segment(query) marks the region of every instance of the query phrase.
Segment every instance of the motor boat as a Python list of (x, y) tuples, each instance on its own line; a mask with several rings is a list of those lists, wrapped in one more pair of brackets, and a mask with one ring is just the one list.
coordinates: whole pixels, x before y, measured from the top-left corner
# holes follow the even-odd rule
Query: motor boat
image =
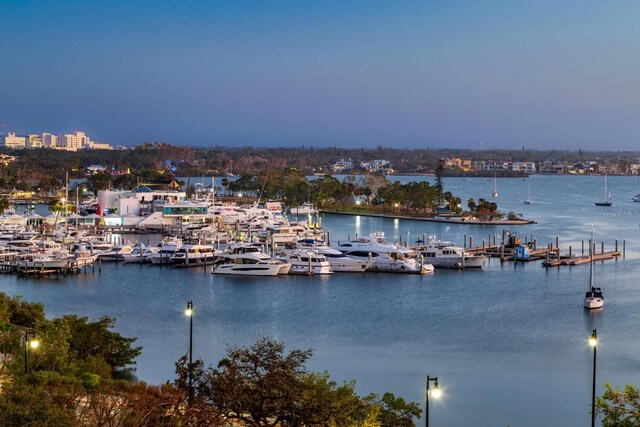
[(134, 247), (132, 252), (128, 254), (123, 255), (123, 263), (146, 263), (150, 262), (149, 259), (150, 256), (159, 252), (159, 247), (149, 247), (144, 245), (140, 243)]
[(382, 232), (376, 232), (338, 245), (335, 249), (340, 251), (351, 258), (363, 260), (366, 259), (373, 261), (368, 271), (377, 271), (403, 273), (410, 273), (425, 274), (432, 273), (434, 269), (433, 265), (426, 263), (422, 257), (418, 261), (416, 252), (396, 244), (391, 244), (386, 241)]
[(632, 200), (635, 202), (640, 202), (640, 193), (636, 194), (636, 195), (632, 197)]
[(193, 267), (213, 264), (216, 256), (211, 246), (212, 245), (192, 244), (183, 244), (170, 258), (175, 266), (176, 267)]
[(308, 202), (306, 202), (301, 205), (297, 207), (293, 208), (290, 209), (290, 213), (293, 215), (315, 215), (319, 212), (318, 211), (313, 204), (314, 203)]
[(301, 250), (295, 250), (297, 251), (282, 253), (274, 258), (276, 259), (291, 264), (291, 268), (288, 274), (304, 274), (308, 275), (317, 274), (333, 274), (333, 271), (327, 257), (315, 251)]
[(217, 274), (252, 276), (271, 276), (284, 275), (288, 274), (291, 269), (291, 264), (274, 259), (268, 255), (260, 251), (258, 247), (250, 244), (237, 244), (230, 247), (227, 252), (221, 255), (221, 259), (215, 266), (212, 273)]
[(456, 246), (451, 242), (448, 242), (436, 240), (435, 236), (431, 236), (428, 243), (417, 247), (416, 250), (418, 254), (423, 256), (425, 261), (437, 268), (482, 268), (486, 259), (485, 255), (466, 253), (464, 248)]
[(173, 260), (171, 258), (182, 245), (182, 241), (179, 239), (172, 239), (170, 240), (164, 240), (160, 242), (159, 246), (159, 250), (154, 254), (149, 255), (147, 258), (148, 262), (154, 265), (164, 265), (173, 264)]
[(298, 241), (294, 245), (290, 244), (285, 244), (285, 249), (282, 251), (293, 251), (301, 249), (314, 251), (326, 257), (331, 267), (334, 272), (365, 272), (373, 263), (373, 259), (360, 259), (352, 258), (337, 250), (326, 245), (323, 241), (315, 239), (303, 239)]
[(133, 246), (126, 244), (113, 245), (113, 246), (110, 250), (99, 253), (99, 258), (103, 261), (124, 261), (124, 256), (133, 252)]

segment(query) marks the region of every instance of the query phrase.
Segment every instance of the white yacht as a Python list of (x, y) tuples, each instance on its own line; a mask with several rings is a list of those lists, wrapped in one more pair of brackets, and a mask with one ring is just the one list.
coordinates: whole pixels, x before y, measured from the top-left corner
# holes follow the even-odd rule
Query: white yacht
[(211, 245), (193, 244), (184, 244), (179, 248), (171, 258), (171, 259), (176, 267), (193, 267), (213, 264), (216, 256)]
[(425, 274), (432, 273), (434, 269), (433, 265), (426, 263), (423, 258), (416, 259), (416, 253), (404, 247), (386, 242), (382, 232), (373, 233), (366, 237), (361, 237), (351, 241), (343, 243), (334, 248), (350, 257), (362, 260), (366, 259), (374, 261), (368, 271), (379, 271), (401, 273), (408, 273)]
[(145, 263), (149, 262), (149, 258), (150, 256), (159, 252), (159, 247), (148, 247), (140, 243), (134, 247), (132, 252), (128, 254), (123, 255), (123, 263)]
[(158, 252), (147, 257), (148, 262), (149, 262), (153, 265), (164, 265), (173, 264), (173, 260), (171, 258), (182, 245), (182, 241), (179, 239), (174, 239), (170, 240), (164, 240), (159, 244), (159, 248)]
[(300, 250), (298, 249), (312, 250), (325, 256), (334, 272), (365, 272), (373, 263), (373, 259), (360, 259), (352, 258), (339, 251), (328, 246), (322, 241), (314, 239), (303, 239), (298, 241), (295, 245), (285, 245), (285, 250)]
[(435, 236), (431, 236), (428, 244), (419, 246), (416, 249), (417, 253), (423, 256), (425, 261), (437, 268), (482, 268), (486, 259), (485, 255), (466, 253), (464, 248), (456, 246), (451, 242), (440, 241), (435, 239)]
[(314, 274), (333, 274), (333, 271), (327, 257), (314, 251), (298, 250), (292, 252), (286, 252), (276, 256), (275, 259), (291, 264), (291, 268), (289, 274), (304, 274), (309, 275)]
[(18, 268), (30, 268), (47, 270), (45, 269), (57, 269), (66, 268), (68, 265), (68, 254), (65, 250), (58, 253), (35, 253), (24, 255), (17, 260), (16, 264)]
[(248, 244), (241, 244), (230, 247), (228, 252), (222, 255), (222, 259), (215, 266), (212, 273), (219, 274), (253, 276), (271, 276), (284, 275), (288, 274), (291, 268), (291, 264), (276, 260), (260, 251), (258, 247)]
[(119, 245), (114, 245), (111, 249), (100, 253), (99, 258), (103, 261), (124, 261), (124, 255), (130, 254), (133, 250), (133, 246), (126, 244), (117, 244)]
[(319, 212), (318, 211), (313, 204), (314, 203), (308, 202), (306, 202), (301, 205), (297, 207), (293, 208), (290, 209), (290, 213), (294, 215), (315, 215)]

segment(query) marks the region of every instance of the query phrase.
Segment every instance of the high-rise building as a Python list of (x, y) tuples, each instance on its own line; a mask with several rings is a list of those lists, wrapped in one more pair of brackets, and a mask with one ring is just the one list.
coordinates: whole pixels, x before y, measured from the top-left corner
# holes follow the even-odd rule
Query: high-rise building
[(43, 133), (42, 136), (42, 142), (44, 147), (58, 148), (58, 138), (56, 135), (49, 133)]
[(8, 132), (7, 134), (2, 136), (0, 140), (0, 145), (11, 148), (22, 148), (26, 147), (26, 137), (17, 136), (14, 132)]
[(30, 148), (39, 148), (43, 146), (43, 139), (41, 135), (35, 134), (29, 134), (27, 137), (27, 147)]
[(59, 146), (64, 148), (68, 150), (75, 151), (89, 145), (90, 141), (91, 142), (84, 132), (77, 131), (72, 134), (63, 134), (59, 136)]

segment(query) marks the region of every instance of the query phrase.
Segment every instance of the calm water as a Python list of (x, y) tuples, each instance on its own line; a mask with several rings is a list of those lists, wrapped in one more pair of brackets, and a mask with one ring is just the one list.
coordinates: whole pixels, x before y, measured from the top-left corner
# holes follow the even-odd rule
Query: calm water
[[(599, 313), (587, 313), (581, 305), (588, 278), (588, 265), (545, 270), (538, 262), (525, 264), (490, 262), (483, 271), (441, 271), (425, 277), (385, 274), (341, 275), (326, 277), (241, 278), (214, 276), (199, 269), (185, 270), (147, 266), (103, 264), (103, 272), (45, 281), (0, 275), (0, 290), (44, 303), (50, 316), (73, 312), (93, 317), (106, 315), (118, 318), (117, 329), (125, 335), (137, 337), (144, 350), (138, 361), (137, 376), (144, 381), (158, 383), (173, 379), (174, 363), (188, 348), (188, 323), (182, 313), (188, 299), (194, 301), (194, 355), (213, 365), (223, 356), (226, 344), (249, 345), (261, 334), (283, 340), (291, 348), (314, 348), (314, 355), (308, 366), (314, 370), (328, 370), (336, 380), (356, 379), (360, 394), (391, 392), (423, 403), (425, 375), (438, 376), (444, 395), (430, 407), (432, 426), (497, 426), (586, 425), (589, 421), (592, 355), (586, 339), (596, 327), (601, 338), (598, 354), (598, 389), (607, 380), (615, 384), (640, 383), (640, 293), (638, 289), (640, 204), (630, 200), (640, 189), (640, 183), (633, 177), (609, 177), (609, 186), (615, 206), (603, 210), (592, 203), (604, 195), (604, 177), (530, 177), (532, 205), (521, 204), (527, 193), (527, 181), (520, 179), (497, 179), (500, 210), (521, 212), (539, 224), (514, 228), (521, 236), (534, 234), (543, 246), (559, 235), (562, 249), (580, 248), (580, 241), (589, 237), (591, 223), (596, 226), (596, 241), (605, 240), (611, 249), (615, 238), (626, 239), (627, 258), (596, 264), (596, 281), (605, 287), (607, 306)], [(473, 235), (475, 243), (501, 232), (503, 227), (436, 224), (425, 222), (325, 215), (324, 228), (331, 230), (332, 242), (382, 229), (391, 241), (409, 238), (414, 241), (425, 232), (462, 244), (465, 235)], [(445, 188), (462, 197), (491, 198), (493, 179), (445, 179)]]

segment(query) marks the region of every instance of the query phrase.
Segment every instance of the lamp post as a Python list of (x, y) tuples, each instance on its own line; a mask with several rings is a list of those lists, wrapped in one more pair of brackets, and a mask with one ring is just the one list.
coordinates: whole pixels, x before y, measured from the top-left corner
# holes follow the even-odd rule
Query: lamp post
[(188, 384), (188, 397), (189, 403), (191, 403), (192, 395), (192, 365), (193, 343), (193, 303), (190, 299), (187, 304), (187, 309), (186, 307), (185, 313), (189, 318), (190, 323), (189, 330), (189, 353)]
[(429, 427), (429, 397), (430, 391), (429, 386), (430, 382), (434, 382), (433, 392), (433, 397), (437, 399), (441, 396), (441, 391), (439, 387), (438, 378), (434, 377), (427, 376), (426, 385), (426, 393), (425, 416), (425, 427)]
[(589, 340), (589, 344), (593, 347), (593, 362), (592, 397), (592, 418), (591, 423), (592, 427), (595, 427), (596, 408), (595, 405), (596, 383), (596, 362), (597, 340), (597, 329), (593, 329), (592, 335)]
[[(24, 341), (24, 371), (25, 375), (28, 374), (29, 369), (28, 358), (29, 348), (35, 349), (39, 346), (39, 342), (35, 336), (35, 331), (25, 330)], [(32, 338), (31, 340), (29, 339), (30, 335)]]

